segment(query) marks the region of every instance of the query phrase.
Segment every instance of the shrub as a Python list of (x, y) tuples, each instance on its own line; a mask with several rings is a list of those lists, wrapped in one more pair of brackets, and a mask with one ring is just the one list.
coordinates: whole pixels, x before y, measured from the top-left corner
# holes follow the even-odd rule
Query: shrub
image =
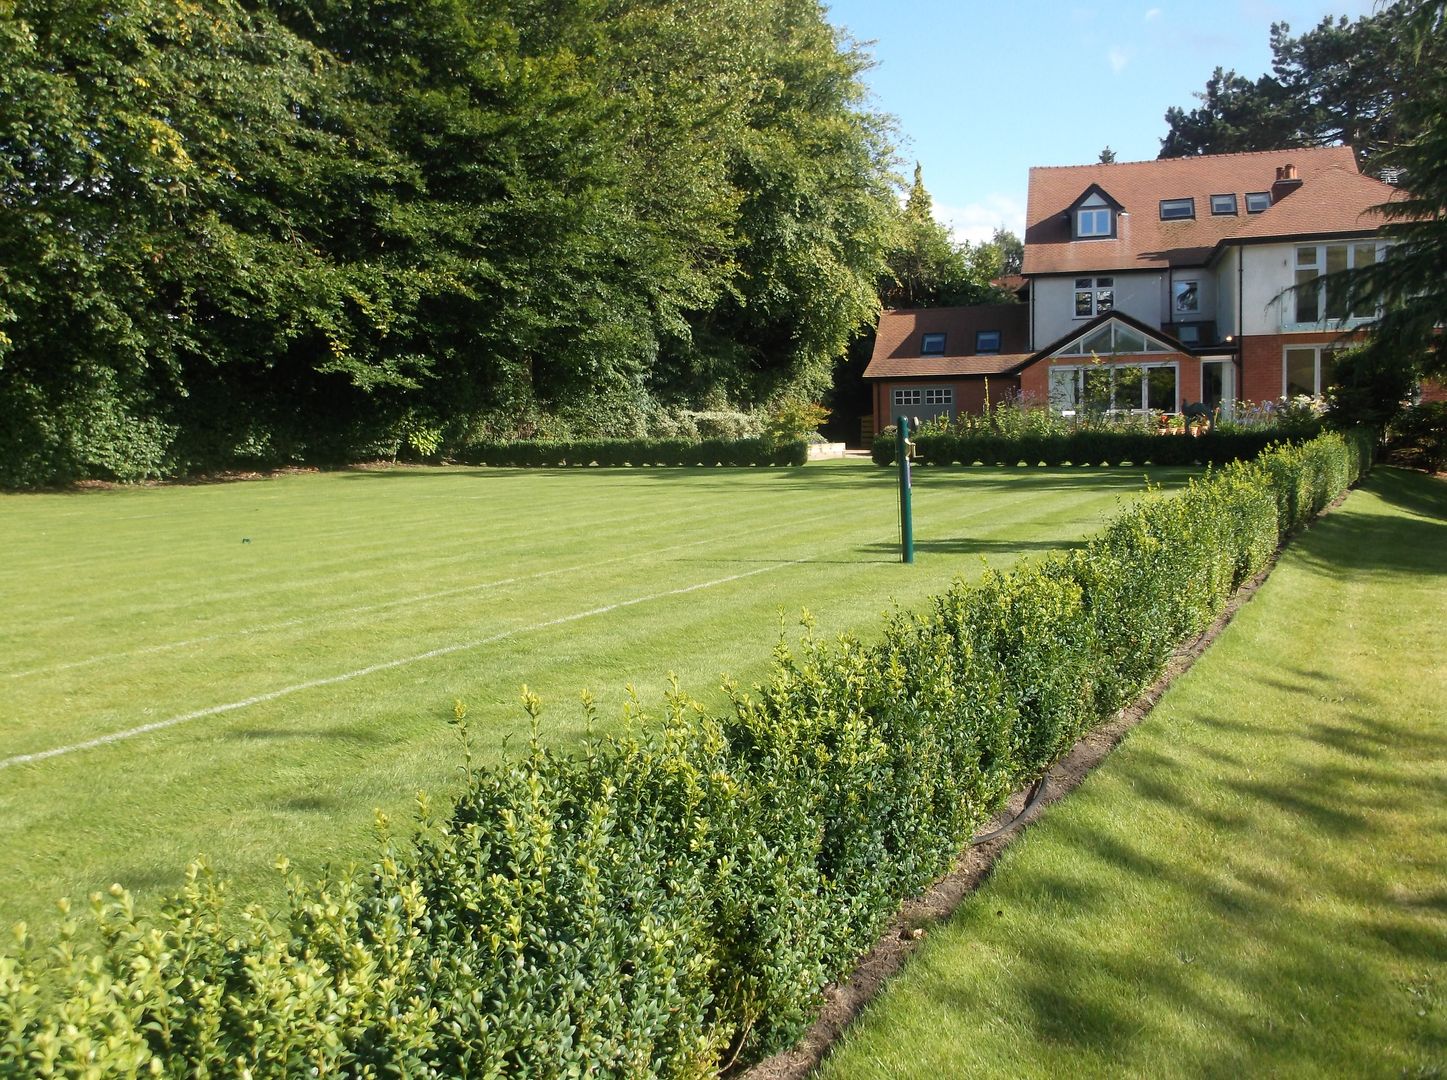
[(803, 465), (807, 460), (807, 444), (800, 440), (777, 443), (762, 437), (740, 439), (689, 440), (680, 438), (650, 439), (536, 440), (496, 441), (470, 445), (457, 453), (455, 459), (464, 463), (503, 467), (557, 467), (566, 465), (633, 466), (666, 466), (725, 465), (742, 466)]
[(1389, 430), (1389, 442), (1393, 449), (1409, 463), (1433, 471), (1447, 470), (1447, 402), (1423, 402), (1402, 411), (1393, 421)]
[(1264, 567), (1276, 545), (1370, 466), (1371, 436), (1359, 433), (1281, 447), (1194, 480), (1178, 498), (1149, 497), (1130, 507), (1080, 549), (949, 589), (919, 614), (893, 613), (877, 643), (818, 641), (808, 623), (800, 646), (778, 645), (770, 678), (748, 693), (729, 686), (730, 708), (712, 717), (674, 688), (656, 720), (629, 707), (629, 734), (559, 757), (537, 743), (538, 700), (523, 691), (535, 734), (523, 759), (502, 769), (473, 770), (464, 735), (464, 791), (440, 819), (422, 801), (415, 843), (398, 847), (381, 821), (379, 855), (367, 874), (291, 878), (280, 914), (229, 911), (220, 888), (200, 867), (157, 915), (140, 921), (122, 890), (92, 902), (102, 946), (81, 948), (74, 919), (45, 954), (21, 933), (15, 954), (0, 957), (0, 1075), (340, 1075), (375, 1076), (652, 1075), (700, 1077), (790, 1043), (811, 1019), (825, 984), (845, 973), (905, 897), (925, 888), (1016, 785), (1039, 775), (1083, 732), (1114, 713), (1153, 679), (1176, 646), (1207, 626), (1236, 587)]

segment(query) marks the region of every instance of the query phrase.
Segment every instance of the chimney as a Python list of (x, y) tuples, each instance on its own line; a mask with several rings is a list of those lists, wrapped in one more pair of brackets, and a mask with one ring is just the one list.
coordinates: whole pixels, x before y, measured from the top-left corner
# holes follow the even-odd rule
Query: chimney
[(1276, 178), (1271, 189), (1272, 203), (1276, 203), (1302, 186), (1303, 182), (1298, 176), (1297, 170), (1294, 164), (1287, 164), (1276, 169)]

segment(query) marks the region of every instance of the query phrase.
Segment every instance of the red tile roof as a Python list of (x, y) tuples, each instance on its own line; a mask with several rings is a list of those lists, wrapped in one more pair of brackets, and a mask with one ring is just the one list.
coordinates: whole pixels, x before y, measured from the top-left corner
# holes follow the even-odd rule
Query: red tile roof
[[(1393, 187), (1359, 173), (1350, 147), (1325, 147), (1080, 166), (1031, 168), (1030, 173), (1023, 271), (1026, 275), (1203, 265), (1222, 241), (1372, 231), (1384, 222), (1370, 208), (1406, 195)], [(1073, 241), (1067, 211), (1093, 183), (1124, 207), (1115, 238)], [(1302, 184), (1261, 213), (1246, 213), (1245, 193), (1271, 191), (1278, 169), (1292, 164)], [(1195, 219), (1160, 221), (1160, 200), (1189, 197), (1195, 200)], [(1236, 194), (1237, 214), (1212, 215), (1210, 195)]]
[[(871, 361), (864, 373), (864, 378), (1000, 374), (1018, 366), (1029, 355), (1028, 306), (1023, 303), (918, 309), (888, 310), (882, 312)], [(974, 352), (977, 331), (998, 330), (1001, 335), (1001, 354), (978, 354)], [(945, 333), (945, 354), (921, 356), (921, 340), (924, 333)]]

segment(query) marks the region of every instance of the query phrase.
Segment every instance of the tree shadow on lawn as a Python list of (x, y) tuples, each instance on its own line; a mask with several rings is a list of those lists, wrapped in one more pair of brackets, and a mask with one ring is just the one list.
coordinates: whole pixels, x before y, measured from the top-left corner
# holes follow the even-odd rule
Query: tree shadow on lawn
[[(1384, 957), (1429, 970), (1441, 963), (1439, 911), (1447, 899), (1434, 891), (1394, 904), (1370, 864), (1377, 844), (1393, 840), (1384, 810), (1404, 808), (1425, 821), (1439, 792), (1421, 778), (1404, 777), (1390, 762), (1368, 767), (1378, 796), (1365, 805), (1343, 806), (1344, 786), (1364, 769), (1352, 751), (1329, 749), (1323, 760), (1316, 725), (1308, 724), (1286, 738), (1287, 759), (1274, 778), (1252, 779), (1243, 770), (1223, 785), (1244, 813), (1202, 814), (1220, 798), (1193, 788), (1188, 794), (1160, 776), (1163, 763), (1191, 773), (1210, 769), (1193, 744), (1175, 757), (1133, 752), (1114, 779), (1136, 810), (1099, 824), (1099, 814), (1043, 823), (1052, 846), (1073, 853), (1047, 876), (1032, 875), (1026, 888), (995, 891), (982, 906), (1004, 909), (1009, 952), (1016, 953), (1023, 1028), (1052, 1051), (1089, 1051), (1128, 1071), (1142, 1030), (1169, 1041), (1178, 1017), (1194, 1043), (1186, 1052), (1208, 1053), (1212, 1074), (1251, 1073), (1265, 1044), (1308, 1063), (1373, 1052), (1349, 1032), (1359, 1016), (1369, 1016), (1371, 1030), (1415, 1055), (1432, 1039), (1406, 992), (1382, 976)], [(931, 989), (968, 1014), (999, 1011), (1001, 999), (983, 1002), (968, 985), (944, 980)], [(1123, 941), (1120, 914), (1145, 906), (1146, 927)], [(1202, 826), (1222, 856), (1199, 863), (1180, 853), (1203, 847)], [(1279, 735), (1243, 722), (1258, 738), (1263, 753), (1283, 749)], [(992, 912), (975, 911), (971, 920), (999, 945)], [(1011, 933), (1012, 903), (1028, 910), (1024, 931)], [(1394, 1073), (1407, 1062), (1383, 1060), (1382, 1067)], [(1347, 1029), (1335, 1047), (1327, 1034)], [(1339, 849), (1351, 853), (1340, 859), (1322, 855)], [(1205, 723), (1209, 717), (1193, 715), (1182, 723)], [(1377, 726), (1379, 718), (1362, 716), (1363, 726)]]
[[(1045, 552), (1086, 547), (1086, 541), (1082, 539), (1068, 540), (1004, 540), (994, 541), (963, 537), (915, 540), (914, 547), (917, 553), (965, 556), (976, 555), (1016, 554), (1023, 555), (1034, 552)], [(901, 545), (897, 542), (879, 541), (857, 548), (863, 552), (898, 552)]]
[(1412, 470), (1380, 465), (1372, 471), (1362, 487), (1394, 506), (1424, 517), (1447, 521), (1447, 477), (1430, 475)]

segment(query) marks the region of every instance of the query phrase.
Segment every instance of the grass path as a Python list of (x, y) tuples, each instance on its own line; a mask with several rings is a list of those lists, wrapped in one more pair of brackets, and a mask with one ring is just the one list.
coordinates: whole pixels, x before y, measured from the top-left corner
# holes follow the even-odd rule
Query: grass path
[[(563, 470), (405, 469), (286, 475), (259, 482), (0, 498), (0, 926), (20, 917), (43, 924), (59, 895), (83, 896), (116, 880), (146, 896), (175, 886), (187, 859), (204, 852), (247, 896), (277, 887), (271, 864), (282, 851), (304, 868), (368, 853), (373, 807), (406, 821), (416, 791), (446, 792), (460, 762), (450, 719), (455, 698), (467, 702), (480, 756), (494, 761), (526, 734), (517, 691), (526, 682), (548, 702), (543, 736), (556, 746), (574, 745), (584, 732), (576, 694), (586, 686), (599, 697), (601, 724), (616, 724), (629, 682), (653, 706), (675, 670), (685, 690), (716, 701), (722, 672), (746, 681), (762, 676), (782, 618), (810, 607), (824, 631), (870, 631), (891, 599), (912, 606), (962, 574), (1077, 541), (1142, 490), (1140, 470), (920, 470), (916, 493), (917, 564), (899, 565), (892, 474), (860, 460), (789, 470)], [(1153, 478), (1178, 485), (1187, 472), (1151, 470)]]
[(1263, 589), (1100, 770), (1002, 856), (991, 879), (923, 948), (825, 1064), (826, 1078), (911, 1077), (1442, 1076), (1447, 1068), (1447, 482), (1382, 468), (1340, 508), (1294, 542)]

